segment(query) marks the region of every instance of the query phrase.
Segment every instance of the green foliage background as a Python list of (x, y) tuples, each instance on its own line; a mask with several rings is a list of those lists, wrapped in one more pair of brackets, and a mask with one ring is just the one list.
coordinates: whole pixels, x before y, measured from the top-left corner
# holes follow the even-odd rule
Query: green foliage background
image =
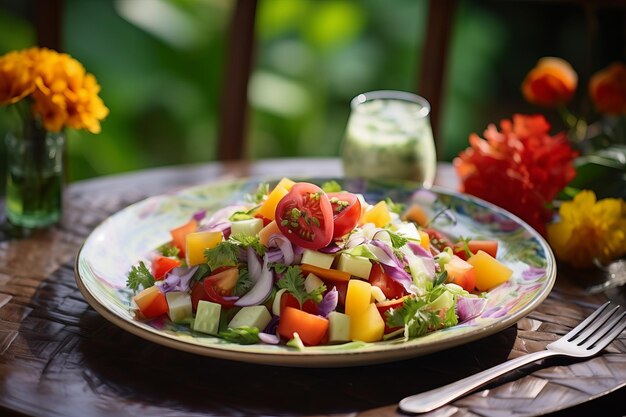
[[(152, 167), (213, 161), (216, 154), (216, 123), (227, 33), (234, 0), (65, 0), (64, 50), (79, 60), (97, 78), (102, 88), (101, 96), (111, 112), (100, 135), (68, 131), (68, 177), (70, 181)], [(380, 89), (417, 90), (416, 81), (420, 70), (426, 24), (427, 2), (423, 0), (260, 0), (257, 18), (257, 56), (248, 96), (251, 107), (247, 155), (252, 159), (300, 156), (338, 156), (351, 98), (364, 91)], [(602, 21), (590, 42), (584, 10), (578, 6), (527, 2), (464, 1), (460, 1), (455, 20), (441, 135), (443, 159), (450, 160), (467, 145), (468, 135), (517, 112), (528, 113), (541, 111), (523, 102), (518, 89), (523, 77), (542, 55), (560, 56), (571, 62), (581, 76), (580, 85), (585, 85), (591, 73), (624, 56), (623, 20), (609, 10), (601, 10), (596, 17)], [(35, 34), (31, 21), (35, 0), (0, 0), (0, 53), (35, 45)], [(7, 128), (7, 112), (0, 108), (0, 137)], [(559, 130), (558, 115), (544, 112)], [(583, 87), (575, 105), (586, 106)]]

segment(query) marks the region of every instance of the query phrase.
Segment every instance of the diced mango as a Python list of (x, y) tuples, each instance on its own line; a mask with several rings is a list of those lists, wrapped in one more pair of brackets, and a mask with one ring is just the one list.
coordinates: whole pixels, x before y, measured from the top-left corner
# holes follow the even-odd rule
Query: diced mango
[(430, 239), (429, 235), (425, 232), (421, 230), (418, 230), (418, 232), (420, 236), (420, 244), (424, 249), (429, 250), (430, 250)]
[(273, 220), (262, 229), (258, 234), (260, 243), (267, 247), (269, 244), (269, 240), (272, 235), (277, 234), (282, 234), (279, 229), (277, 223)]
[(361, 224), (369, 223), (373, 223), (377, 227), (383, 227), (390, 223), (392, 219), (387, 205), (385, 201), (380, 201), (375, 205), (363, 214), (360, 220)]
[(187, 265), (190, 266), (198, 265), (206, 262), (204, 251), (207, 249), (213, 248), (223, 241), (223, 236), (222, 232), (206, 231), (198, 232), (191, 233), (186, 236), (186, 255)]
[(269, 195), (258, 210), (257, 213), (268, 219), (273, 220), (275, 219), (275, 214), (276, 208), (279, 202), (288, 192), (286, 188), (282, 186), (276, 186)]
[(348, 284), (345, 303), (345, 313), (350, 316), (356, 315), (366, 310), (371, 302), (371, 284), (367, 282), (356, 279), (351, 279)]
[(474, 266), (475, 276), (475, 285), (478, 290), (482, 291), (486, 291), (508, 280), (514, 272), (509, 268), (482, 250), (479, 250), (476, 254), (470, 257), (467, 261), (470, 264)]
[(357, 314), (350, 316), (350, 338), (355, 341), (372, 342), (381, 340), (384, 334), (385, 323), (378, 310), (374, 304), (369, 304), (367, 308)]
[(413, 222), (423, 227), (428, 223), (428, 218), (423, 208), (418, 204), (414, 203), (404, 212), (402, 216), (402, 220), (407, 221)]
[(289, 191), (295, 184), (296, 183), (292, 180), (286, 177), (283, 177), (279, 182), (276, 187), (282, 187)]
[(134, 296), (133, 299), (137, 305), (140, 310), (144, 310), (149, 304), (151, 304), (158, 295), (162, 294), (157, 286), (153, 286), (143, 290)]

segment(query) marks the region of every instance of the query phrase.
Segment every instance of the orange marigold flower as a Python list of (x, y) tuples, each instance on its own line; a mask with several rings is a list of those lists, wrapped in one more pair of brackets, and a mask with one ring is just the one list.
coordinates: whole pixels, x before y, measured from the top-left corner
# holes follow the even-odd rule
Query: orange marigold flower
[(612, 65), (594, 74), (590, 81), (589, 90), (591, 98), (597, 110), (602, 113), (613, 114), (617, 115), (622, 114), (626, 114), (626, 65), (622, 63), (613, 63)]
[[(4, 97), (4, 90), (8, 96), (13, 97), (10, 102), (0, 101), (0, 104), (12, 104), (28, 95), (32, 95), (34, 113), (39, 116), (45, 129), (49, 131), (56, 132), (66, 127), (78, 129), (86, 129), (93, 133), (100, 133), (100, 121), (108, 115), (109, 111), (99, 96), (100, 88), (94, 76), (87, 73), (82, 65), (71, 56), (45, 48), (31, 48), (14, 54), (19, 65), (28, 66), (28, 71), (21, 69), (21, 73), (28, 75), (29, 89), (19, 96), (14, 92), (20, 89), (11, 85), (4, 88), (2, 73), (2, 69), (0, 65), (0, 98)], [(11, 52), (0, 59), (0, 63), (13, 58)], [(15, 76), (7, 78), (15, 84)]]
[(563, 203), (559, 210), (560, 217), (558, 221), (547, 226), (548, 239), (557, 258), (574, 266), (584, 268), (593, 266), (596, 261), (605, 264), (612, 260), (626, 255), (626, 203), (623, 199), (607, 198), (596, 202), (595, 192), (585, 190), (578, 193), (572, 201)]
[(25, 54), (18, 52), (10, 52), (0, 58), (0, 105), (7, 105), (16, 103), (31, 93), (35, 87), (33, 73), (32, 75), (33, 63)]
[(461, 191), (477, 196), (506, 209), (520, 217), (541, 233), (545, 235), (545, 223), (551, 219), (552, 213), (548, 206), (562, 188), (574, 178), (575, 172), (573, 161), (577, 154), (570, 146), (563, 132), (553, 136), (549, 135), (550, 125), (542, 115), (516, 115), (511, 120), (501, 120), (499, 131), (493, 123), (484, 131), (484, 139), (475, 134), (469, 136), (470, 147), (463, 151), (453, 162), (461, 181)]
[(539, 60), (536, 65), (527, 75), (522, 84), (522, 94), (527, 101), (533, 104), (551, 108), (560, 106), (570, 101), (574, 94), (577, 87), (578, 77), (572, 66), (566, 61), (562, 59), (553, 57), (544, 57)]

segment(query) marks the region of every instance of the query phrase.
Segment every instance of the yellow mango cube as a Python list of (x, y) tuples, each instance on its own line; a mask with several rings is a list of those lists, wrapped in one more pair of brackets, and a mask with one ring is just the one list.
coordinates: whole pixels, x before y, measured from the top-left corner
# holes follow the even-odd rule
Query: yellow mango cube
[(282, 187), (289, 191), (295, 184), (295, 182), (290, 179), (286, 177), (283, 177), (279, 182), (276, 187)]
[(430, 239), (429, 235), (425, 232), (421, 230), (418, 230), (418, 232), (420, 236), (420, 244), (424, 249), (429, 250), (430, 250)]
[(348, 284), (345, 302), (345, 313), (350, 316), (357, 315), (366, 310), (371, 302), (371, 284), (367, 282), (356, 279), (351, 279)]
[(288, 192), (288, 191), (285, 187), (277, 185), (271, 192), (268, 197), (258, 209), (257, 213), (270, 220), (274, 220), (276, 208), (279, 202)]
[(186, 255), (187, 265), (190, 266), (198, 265), (206, 262), (204, 252), (206, 249), (210, 249), (216, 246), (223, 241), (223, 236), (222, 232), (202, 231), (188, 234), (186, 237)]
[(373, 223), (377, 227), (383, 227), (390, 223), (392, 219), (387, 205), (385, 201), (380, 201), (375, 205), (363, 214), (360, 220), (361, 224), (369, 223)]
[(380, 341), (383, 337), (384, 333), (385, 323), (374, 303), (370, 305), (364, 310), (357, 314), (350, 316), (350, 338), (354, 341), (373, 342)]
[(474, 267), (476, 281), (475, 286), (479, 291), (486, 291), (508, 280), (514, 272), (512, 270), (482, 250), (480, 250), (466, 261)]

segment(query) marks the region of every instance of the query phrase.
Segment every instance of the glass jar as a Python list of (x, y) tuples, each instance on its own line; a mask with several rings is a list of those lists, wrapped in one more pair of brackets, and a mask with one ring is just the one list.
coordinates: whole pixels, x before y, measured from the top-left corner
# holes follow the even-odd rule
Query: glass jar
[(7, 218), (12, 225), (25, 228), (41, 228), (49, 226), (60, 220), (62, 211), (63, 163), (64, 135), (60, 133), (50, 133), (34, 123), (25, 122), (21, 131), (9, 132), (5, 137), (7, 168), (5, 210)]
[(436, 156), (432, 130), (429, 117), (430, 105), (423, 97), (410, 93), (398, 91), (374, 91), (357, 95), (351, 102), (351, 112), (345, 134), (342, 151), (342, 158), (345, 175), (349, 177), (413, 180), (429, 188), (433, 183), (436, 171)]

